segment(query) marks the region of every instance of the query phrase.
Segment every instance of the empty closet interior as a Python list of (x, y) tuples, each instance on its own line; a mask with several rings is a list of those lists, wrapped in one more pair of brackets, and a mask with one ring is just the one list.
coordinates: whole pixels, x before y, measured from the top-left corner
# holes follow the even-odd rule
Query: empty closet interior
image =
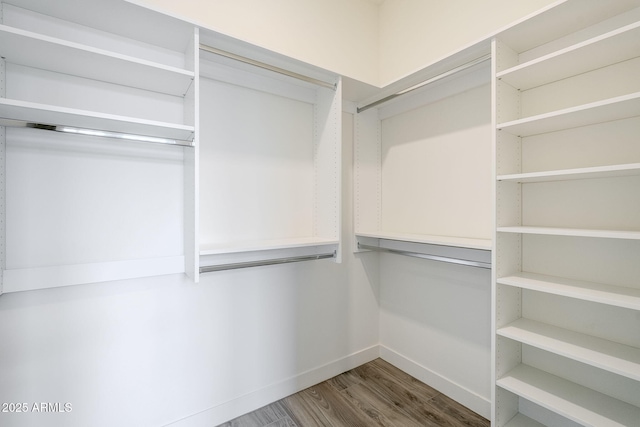
[[(640, 413), (640, 1), (562, 0), (395, 83), (361, 99), (344, 99), (349, 78), (125, 1), (63, 1), (13, 0), (1, 3), (0, 24), (0, 294), (174, 274), (195, 287), (258, 279), (259, 275), (215, 276), (218, 271), (324, 259), (312, 269), (271, 273), (272, 283), (290, 281), (283, 288), (308, 285), (297, 273), (324, 271), (313, 278), (357, 285), (370, 299), (378, 324), (370, 328), (367, 310), (353, 303), (351, 289), (318, 307), (317, 325), (338, 305), (353, 330), (335, 332), (343, 353), (317, 361), (310, 357), (275, 379), (218, 398), (219, 407), (268, 390), (242, 408), (284, 395), (279, 383), (324, 380), (350, 364), (380, 356), (489, 418), (494, 426), (637, 426)], [(353, 163), (344, 165), (342, 132), (353, 124)], [(350, 336), (367, 329), (379, 342), (370, 348)], [(353, 194), (353, 216), (346, 225), (343, 215), (351, 215), (343, 194)], [(311, 340), (305, 329), (292, 334)], [(213, 410), (199, 406), (181, 412)]]

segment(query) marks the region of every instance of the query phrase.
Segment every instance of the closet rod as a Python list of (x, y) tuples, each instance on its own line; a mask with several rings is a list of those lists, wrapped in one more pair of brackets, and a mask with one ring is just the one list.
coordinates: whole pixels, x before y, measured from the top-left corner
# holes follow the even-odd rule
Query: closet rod
[(281, 258), (246, 262), (234, 263), (200, 267), (199, 272), (204, 273), (226, 270), (235, 269), (255, 267), (298, 262), (305, 261), (335, 258), (336, 254), (335, 252), (330, 253), (311, 255)]
[(54, 125), (31, 122), (26, 121), (0, 118), (0, 126), (13, 127), (23, 127), (65, 133), (107, 138), (111, 138), (138, 142), (157, 143), (193, 147), (193, 143), (189, 141), (180, 140), (158, 137), (99, 130), (61, 125)]
[(204, 44), (200, 44), (199, 48), (204, 51), (231, 59), (268, 70), (291, 77), (313, 84), (335, 90), (337, 85), (320, 80), (293, 72), (255, 60), (238, 55), (219, 49)]
[(480, 57), (459, 66), (435, 76), (427, 80), (391, 95), (388, 96), (381, 99), (357, 108), (357, 113), (360, 113), (374, 107), (398, 97), (419, 89), (425, 86), (462, 71), (481, 63), (491, 59), (491, 54), (487, 54)]
[(386, 248), (358, 243), (358, 248), (395, 254), (413, 257), (430, 260), (450, 263), (486, 269), (491, 269), (491, 263), (447, 257), (426, 254), (401, 250)]

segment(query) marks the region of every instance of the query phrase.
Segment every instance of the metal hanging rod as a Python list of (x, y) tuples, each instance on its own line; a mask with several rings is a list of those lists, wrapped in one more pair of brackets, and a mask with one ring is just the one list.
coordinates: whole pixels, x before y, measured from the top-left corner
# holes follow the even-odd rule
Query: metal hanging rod
[(0, 118), (0, 126), (13, 127), (23, 127), (65, 133), (108, 138), (139, 142), (156, 143), (192, 147), (193, 143), (190, 141), (171, 139), (159, 137), (132, 134), (110, 131), (83, 128), (61, 125), (54, 125), (8, 119)]
[(375, 246), (358, 243), (358, 248), (390, 253), (424, 259), (435, 261), (451, 263), (461, 265), (481, 268), (486, 269), (491, 269), (491, 263), (469, 260), (447, 257), (426, 254), (414, 252), (406, 251)]
[(435, 82), (465, 70), (478, 64), (491, 59), (491, 54), (487, 54), (480, 57), (459, 66), (435, 76), (427, 80), (403, 90), (368, 104), (362, 107), (357, 107), (357, 113), (360, 113), (374, 107), (398, 97), (416, 90)]
[(227, 270), (263, 266), (298, 262), (334, 258), (336, 255), (335, 251), (331, 253), (281, 258), (256, 261), (243, 262), (200, 267), (198, 272), (204, 273)]
[(336, 86), (337, 85), (320, 80), (293, 72), (255, 60), (238, 55), (219, 49), (203, 44), (199, 44), (200, 51), (201, 50), (221, 56), (241, 62), (255, 66), (294, 78), (320, 86), (334, 90), (336, 90)]

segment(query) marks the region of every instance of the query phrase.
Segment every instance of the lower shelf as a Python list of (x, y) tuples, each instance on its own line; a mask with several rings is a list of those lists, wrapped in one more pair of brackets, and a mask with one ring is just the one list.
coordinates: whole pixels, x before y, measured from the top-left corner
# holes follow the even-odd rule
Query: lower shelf
[(637, 426), (640, 419), (640, 408), (595, 391), (526, 365), (521, 364), (501, 378), (497, 380), (497, 385), (502, 388), (573, 421), (583, 425), (602, 426)]
[(3, 293), (33, 290), (119, 280), (171, 274), (184, 273), (185, 269), (184, 256), (169, 257), (81, 264), (19, 269), (3, 270)]
[(336, 262), (340, 262), (339, 241), (330, 239), (310, 237), (244, 242), (239, 242), (222, 245), (212, 245), (201, 247), (200, 254), (200, 269), (201, 273), (258, 266), (329, 258), (333, 258)]
[(301, 237), (297, 238), (276, 239), (247, 241), (231, 242), (223, 244), (208, 244), (201, 245), (200, 252), (200, 256), (238, 253), (260, 251), (267, 251), (277, 249), (312, 247), (330, 245), (337, 245), (339, 241), (331, 239), (312, 237)]
[(401, 233), (381, 231), (366, 231), (355, 233), (357, 237), (375, 238), (415, 243), (439, 245), (473, 249), (488, 250), (492, 250), (492, 241), (489, 239), (481, 239), (450, 236), (429, 235), (408, 233)]
[(640, 349), (557, 327), (525, 318), (521, 318), (497, 330), (498, 335), (551, 352), (625, 377), (640, 381)]
[(545, 427), (544, 425), (524, 415), (519, 413), (506, 424), (505, 427)]

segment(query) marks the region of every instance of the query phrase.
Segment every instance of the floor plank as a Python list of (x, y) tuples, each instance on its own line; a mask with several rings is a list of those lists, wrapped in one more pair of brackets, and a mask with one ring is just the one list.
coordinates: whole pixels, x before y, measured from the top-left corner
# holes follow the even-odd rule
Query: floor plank
[(251, 413), (241, 416), (219, 427), (341, 427), (345, 426), (362, 427), (374, 426), (391, 427), (489, 427), (489, 421), (460, 404), (385, 361), (378, 359), (351, 370)]

